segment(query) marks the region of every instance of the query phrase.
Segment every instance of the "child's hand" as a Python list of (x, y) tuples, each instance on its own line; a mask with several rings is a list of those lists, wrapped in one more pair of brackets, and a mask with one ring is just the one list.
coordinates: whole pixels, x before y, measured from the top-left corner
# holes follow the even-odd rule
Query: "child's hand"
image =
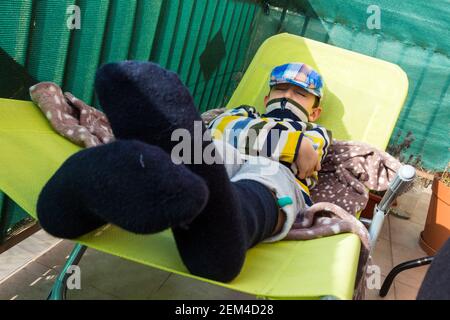
[(300, 179), (304, 179), (313, 175), (314, 171), (320, 171), (321, 167), (318, 154), (314, 148), (311, 140), (305, 137), (304, 136), (301, 143), (299, 153), (296, 160), (297, 169), (298, 169), (297, 175)]

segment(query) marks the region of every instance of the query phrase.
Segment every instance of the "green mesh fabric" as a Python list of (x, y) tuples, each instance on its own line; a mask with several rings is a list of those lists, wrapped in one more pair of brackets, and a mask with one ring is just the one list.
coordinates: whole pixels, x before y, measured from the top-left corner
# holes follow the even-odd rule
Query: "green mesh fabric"
[(64, 79), (64, 86), (65, 90), (72, 92), (74, 95), (88, 103), (92, 103), (94, 77), (97, 68), (101, 53), (103, 38), (108, 14), (109, 4), (109, 0), (100, 0), (96, 1), (82, 0), (77, 3), (82, 8), (87, 8), (81, 11), (81, 17), (82, 25), (81, 29), (73, 31), (69, 51), (69, 57)]
[[(450, 35), (449, 31), (450, 1), (394, 1), (382, 0), (374, 2), (369, 0), (343, 1), (333, 0), (309, 1), (291, 0), (293, 1), (272, 0), (268, 16), (262, 11), (258, 12), (252, 35), (252, 43), (247, 56), (247, 62), (252, 57), (261, 43), (268, 37), (280, 32), (287, 32), (299, 35), (388, 61), (397, 64), (407, 73), (410, 85), (407, 99), (391, 138), (390, 145), (394, 146), (402, 142), (410, 130), (415, 138), (410, 148), (403, 152), (403, 159), (414, 164), (421, 160), (418, 165), (430, 170), (443, 170), (450, 159), (449, 141), (450, 97), (448, 89), (450, 82)], [(375, 4), (380, 10), (380, 29), (368, 29), (367, 20), (373, 13), (368, 7)], [(283, 8), (288, 3), (288, 9), (282, 23)]]
[(66, 15), (67, 6), (75, 4), (73, 0), (48, 0), (46, 1), (35, 1), (33, 8), (33, 18), (31, 22), (31, 32), (29, 36), (29, 53), (27, 57), (25, 65), (32, 76), (40, 81), (53, 81), (61, 86), (64, 72), (69, 45), (70, 35), (70, 30), (67, 26), (68, 15)]
[(134, 19), (136, 11), (137, 1), (135, 0), (118, 0), (110, 3), (110, 9), (106, 29), (108, 31), (105, 35), (103, 47), (102, 49), (101, 64), (109, 62), (124, 60), (128, 59), (128, 54), (133, 33)]
[(159, 15), (162, 3), (162, 0), (139, 0), (137, 6), (136, 11), (135, 22), (129, 55), (129, 59), (136, 60), (148, 60), (154, 40)]
[(32, 7), (32, 0), (10, 0), (8, 1), (2, 1), (1, 5), (0, 34), (0, 47), (2, 48), (20, 64), (24, 66), (28, 45), (28, 37), (29, 33)]

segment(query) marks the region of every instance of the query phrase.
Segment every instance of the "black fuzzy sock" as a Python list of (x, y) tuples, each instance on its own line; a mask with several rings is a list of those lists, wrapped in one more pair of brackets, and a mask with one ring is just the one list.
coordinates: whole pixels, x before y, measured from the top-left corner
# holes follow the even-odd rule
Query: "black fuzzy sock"
[(124, 61), (126, 62), (105, 64), (96, 72), (95, 89), (101, 105), (109, 120), (115, 136), (121, 139), (137, 139), (147, 143), (157, 145), (170, 154), (173, 147), (179, 142), (171, 141), (171, 134), (177, 129), (187, 129), (193, 136), (194, 132), (194, 122), (198, 121), (201, 125), (201, 118), (195, 108), (192, 97), (187, 89), (179, 79), (176, 73), (164, 69), (153, 63), (132, 61)]
[(155, 146), (132, 140), (119, 140), (109, 144), (93, 148), (85, 149), (73, 155), (65, 161), (44, 187), (39, 197), (37, 207), (38, 217), (43, 228), (54, 236), (73, 239), (91, 231), (108, 222), (115, 224), (126, 230), (136, 233), (155, 233), (176, 225), (189, 223), (204, 207), (208, 198), (208, 190), (203, 179), (193, 173), (182, 165), (173, 164), (166, 152)]
[[(189, 224), (172, 228), (179, 252), (186, 266), (193, 274), (221, 281), (231, 281), (240, 271), (248, 248), (271, 235), (276, 223), (278, 210), (274, 197), (266, 187), (254, 181), (242, 181), (231, 183), (222, 164), (187, 164), (190, 170), (204, 179), (209, 189), (209, 199), (203, 211)], [(199, 122), (202, 133), (206, 130), (196, 109), (189, 91), (182, 83), (176, 74), (164, 69), (153, 63), (128, 61), (104, 65), (97, 73), (95, 85), (100, 102), (111, 124), (114, 134), (120, 139), (136, 139), (159, 146), (169, 154), (176, 142), (171, 141), (171, 135), (174, 130), (182, 128), (191, 132), (191, 144), (200, 146), (200, 152), (210, 146), (211, 142), (194, 141), (194, 120)]]

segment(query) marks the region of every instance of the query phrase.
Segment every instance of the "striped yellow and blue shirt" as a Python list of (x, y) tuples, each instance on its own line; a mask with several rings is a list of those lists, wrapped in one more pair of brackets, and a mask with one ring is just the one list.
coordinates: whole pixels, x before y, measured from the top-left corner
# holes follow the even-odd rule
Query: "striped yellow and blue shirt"
[[(302, 107), (291, 100), (283, 99), (275, 99), (268, 102), (265, 114), (259, 115), (254, 107), (242, 106), (228, 110), (213, 120), (209, 125), (214, 139), (220, 139), (233, 146), (245, 155), (263, 156), (268, 157), (285, 165), (296, 175), (297, 169), (295, 162), (298, 156), (300, 144), (303, 138), (310, 138), (322, 162), (332, 141), (331, 132), (316, 124), (308, 122), (306, 112)], [(302, 191), (306, 203), (310, 206), (312, 203), (309, 190), (316, 185), (318, 176), (316, 171), (312, 177), (305, 179), (296, 179)]]

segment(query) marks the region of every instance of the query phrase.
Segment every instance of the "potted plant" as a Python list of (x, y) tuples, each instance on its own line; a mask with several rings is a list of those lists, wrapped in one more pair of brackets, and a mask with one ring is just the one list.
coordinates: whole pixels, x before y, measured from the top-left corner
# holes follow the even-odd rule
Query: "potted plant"
[(424, 230), (421, 232), (419, 242), (422, 249), (430, 255), (434, 255), (442, 246), (446, 240), (450, 237), (450, 173), (450, 161), (443, 173), (436, 173), (433, 180), (432, 189), (432, 193), (429, 206), (426, 220)]

